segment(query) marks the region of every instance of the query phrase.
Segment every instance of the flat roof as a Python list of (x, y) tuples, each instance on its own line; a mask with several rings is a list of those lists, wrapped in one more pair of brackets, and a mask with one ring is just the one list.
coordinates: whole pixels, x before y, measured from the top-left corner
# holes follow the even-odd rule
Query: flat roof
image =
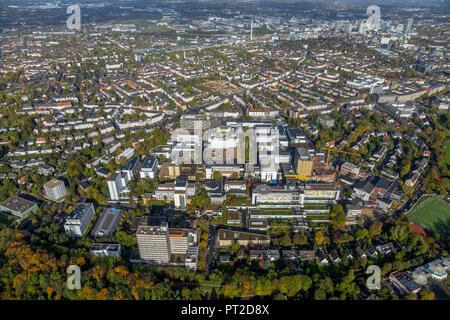
[(154, 165), (156, 161), (156, 157), (152, 156), (145, 156), (142, 162), (142, 167), (140, 168), (144, 169), (149, 168), (153, 168)]
[(71, 219), (79, 220), (85, 215), (88, 209), (92, 206), (93, 209), (93, 204), (91, 203), (77, 203), (76, 205), (70, 213), (67, 218), (68, 219), (73, 220)]
[(92, 234), (95, 237), (108, 237), (113, 235), (120, 221), (121, 217), (124, 211), (120, 209), (110, 208), (106, 208), (97, 222), (94, 227)]
[(403, 272), (399, 273), (393, 274), (393, 278), (394, 276), (405, 288), (411, 292), (421, 288), (413, 279), (407, 272)]
[(14, 195), (2, 203), (0, 205), (2, 207), (9, 211), (22, 215), (34, 207), (38, 205), (37, 204), (33, 202), (23, 198), (17, 195)]
[(63, 181), (55, 179), (53, 179), (49, 181), (43, 186), (46, 187), (53, 188), (61, 184), (62, 182), (63, 184)]
[(140, 157), (136, 156), (127, 163), (120, 169), (121, 171), (124, 170), (131, 170), (139, 160), (139, 158)]

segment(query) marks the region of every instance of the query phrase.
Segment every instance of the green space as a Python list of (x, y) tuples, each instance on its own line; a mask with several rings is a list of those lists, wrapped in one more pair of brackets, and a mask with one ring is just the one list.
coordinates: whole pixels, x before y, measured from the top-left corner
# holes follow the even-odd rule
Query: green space
[(414, 205), (412, 209), (414, 209), (420, 205), (426, 200), (434, 196), (430, 195), (423, 195)]
[(446, 142), (444, 150), (446, 154), (445, 159), (445, 163), (446, 165), (450, 165), (450, 140)]
[(292, 210), (290, 209), (262, 209), (262, 214), (284, 214), (282, 215), (292, 214)]
[(328, 220), (330, 219), (330, 215), (328, 214), (310, 214), (312, 215), (307, 215), (306, 219), (307, 218), (309, 220)]
[(330, 206), (326, 204), (305, 204), (304, 207), (305, 210), (311, 209), (310, 210), (316, 209), (319, 210), (325, 210), (330, 209)]
[(430, 200), (414, 211), (408, 215), (408, 218), (418, 225), (430, 231), (439, 233), (440, 234), (447, 234), (450, 229), (450, 206), (444, 201), (438, 198), (435, 198)]
[(0, 224), (4, 224), (8, 225), (17, 220), (17, 217), (0, 212)]
[(311, 220), (330, 220), (330, 215), (328, 214), (310, 214), (306, 216), (306, 219)]

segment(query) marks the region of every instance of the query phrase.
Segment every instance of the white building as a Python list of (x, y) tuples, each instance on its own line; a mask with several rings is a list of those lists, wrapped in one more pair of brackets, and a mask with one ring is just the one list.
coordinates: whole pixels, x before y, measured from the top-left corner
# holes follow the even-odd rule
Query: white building
[(168, 223), (163, 223), (159, 226), (139, 226), (136, 233), (138, 246), (140, 257), (143, 260), (161, 264), (170, 262), (171, 252), (170, 248), (169, 233)]
[(44, 183), (44, 188), (46, 195), (47, 198), (56, 202), (62, 202), (67, 194), (67, 190), (66, 189), (63, 181), (55, 179), (53, 179), (45, 184)]
[(158, 165), (158, 159), (155, 157), (150, 156), (146, 156), (142, 161), (142, 165), (140, 171), (140, 178), (146, 178), (155, 179), (156, 173), (157, 175)]
[(65, 222), (64, 227), (67, 234), (74, 237), (82, 237), (85, 233), (88, 227), (89, 222), (91, 222), (95, 212), (93, 203), (78, 203), (73, 209), (70, 213)]

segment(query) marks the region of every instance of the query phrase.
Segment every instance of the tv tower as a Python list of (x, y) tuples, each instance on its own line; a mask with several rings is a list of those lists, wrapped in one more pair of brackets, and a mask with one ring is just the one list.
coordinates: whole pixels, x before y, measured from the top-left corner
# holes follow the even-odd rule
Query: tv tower
[(253, 41), (253, 16), (251, 22), (250, 37), (250, 41)]

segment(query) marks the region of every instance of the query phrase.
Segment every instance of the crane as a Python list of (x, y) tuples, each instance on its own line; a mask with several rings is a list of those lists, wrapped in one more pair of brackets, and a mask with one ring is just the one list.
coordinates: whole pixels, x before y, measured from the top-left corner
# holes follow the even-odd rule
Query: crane
[(349, 154), (353, 155), (358, 156), (360, 157), (361, 155), (356, 153), (348, 152), (332, 148), (322, 148), (320, 149), (327, 150), (328, 150), (328, 153), (326, 163), (325, 169), (329, 168), (328, 167), (328, 164), (331, 150), (332, 151), (342, 153)]

